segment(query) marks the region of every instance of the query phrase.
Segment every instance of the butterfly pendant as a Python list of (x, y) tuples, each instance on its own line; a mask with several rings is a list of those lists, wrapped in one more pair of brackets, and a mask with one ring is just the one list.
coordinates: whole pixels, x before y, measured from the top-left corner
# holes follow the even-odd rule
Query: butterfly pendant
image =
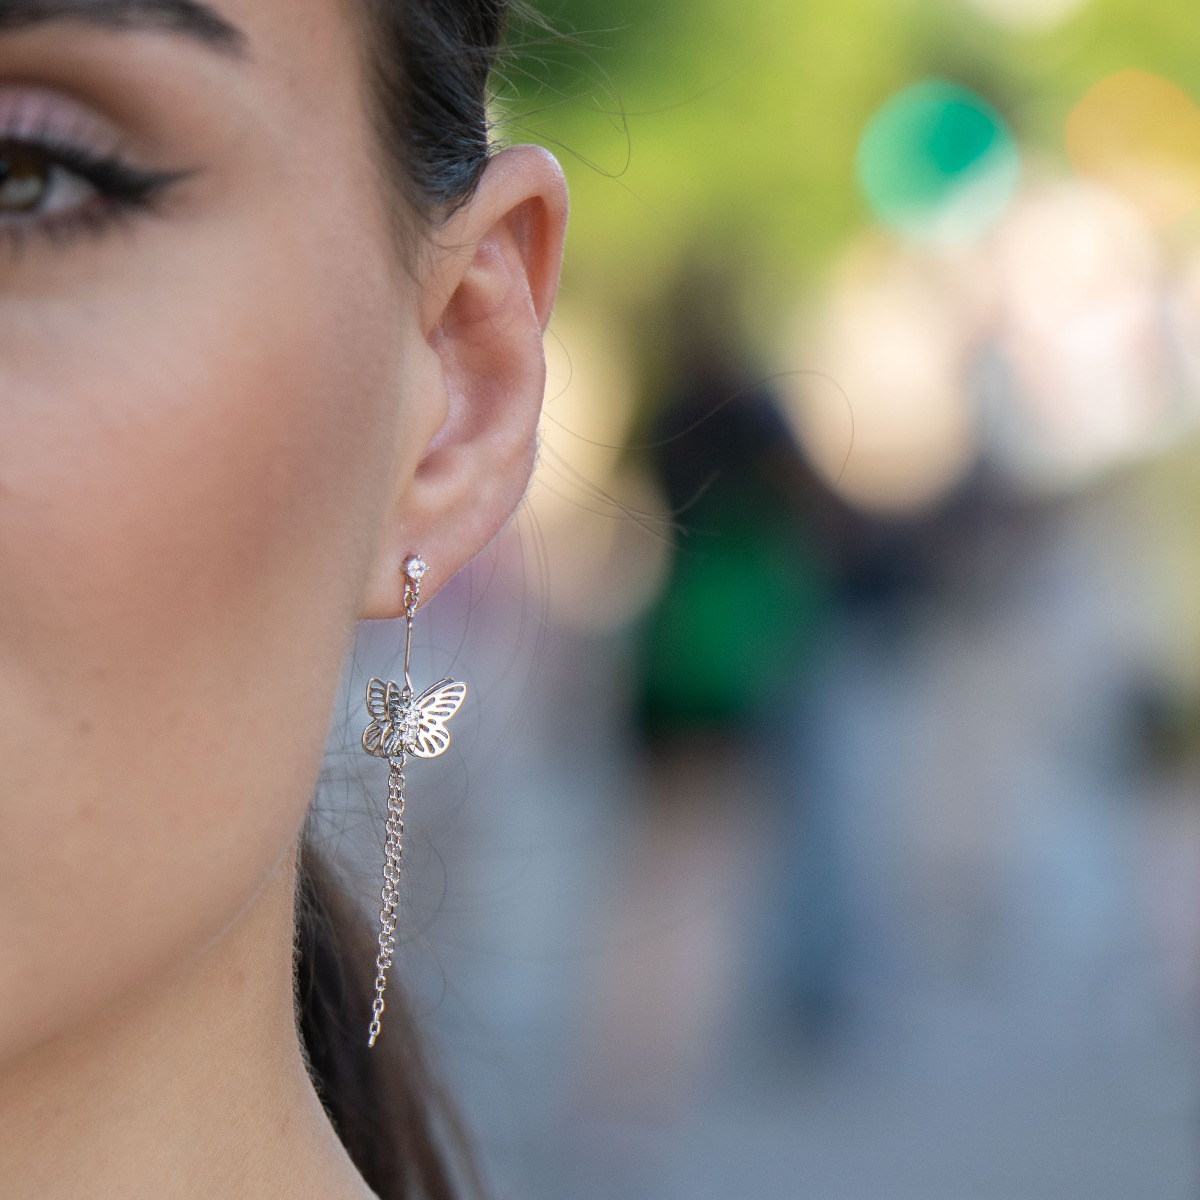
[(362, 735), (362, 748), (369, 754), (390, 759), (409, 753), (421, 758), (434, 758), (443, 754), (450, 744), (450, 735), (445, 725), (461, 706), (466, 694), (466, 684), (445, 678), (414, 697), (411, 688), (373, 678), (367, 683), (366, 706), (372, 719)]

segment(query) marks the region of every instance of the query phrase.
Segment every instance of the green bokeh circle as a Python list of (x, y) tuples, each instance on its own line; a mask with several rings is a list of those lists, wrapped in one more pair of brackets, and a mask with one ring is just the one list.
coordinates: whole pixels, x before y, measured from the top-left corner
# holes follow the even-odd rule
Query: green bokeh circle
[(999, 113), (977, 94), (947, 81), (931, 80), (915, 84), (892, 97), (870, 118), (859, 144), (856, 163), (858, 179), (871, 209), (880, 221), (914, 235), (975, 234), (994, 223), (1006, 208), (1016, 188), (1021, 170), (1014, 139)]

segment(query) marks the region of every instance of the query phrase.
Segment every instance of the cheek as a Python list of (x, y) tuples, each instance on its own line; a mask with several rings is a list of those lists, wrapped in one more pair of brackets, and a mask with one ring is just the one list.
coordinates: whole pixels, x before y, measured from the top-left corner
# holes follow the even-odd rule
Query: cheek
[(251, 896), (298, 831), (317, 769), (330, 699), (381, 505), (373, 502), (392, 452), (384, 408), (402, 370), (386, 325), (395, 323), (395, 291), (377, 266), (304, 249), (300, 241), (237, 238), (230, 238), (189, 259), (158, 261), (154, 273), (103, 304), (50, 306), (0, 325), (0, 640), (0, 1006), (10, 1024), (34, 1000), (42, 1020), (56, 961), (52, 931), (72, 929), (75, 976), (115, 989), (173, 953), (214, 935)]

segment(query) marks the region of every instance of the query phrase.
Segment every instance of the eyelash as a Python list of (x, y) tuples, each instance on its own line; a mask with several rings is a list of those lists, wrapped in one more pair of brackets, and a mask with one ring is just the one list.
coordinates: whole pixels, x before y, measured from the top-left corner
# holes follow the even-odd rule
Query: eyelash
[(30, 151), (44, 158), (49, 170), (63, 170), (87, 183), (97, 193), (78, 205), (60, 213), (0, 216), (0, 247), (19, 253), (32, 238), (43, 237), (59, 245), (83, 233), (102, 235), (114, 225), (153, 208), (170, 186), (187, 176), (185, 171), (151, 171), (136, 167), (116, 155), (96, 153), (50, 136), (6, 136), (0, 130), (0, 151), (6, 148)]

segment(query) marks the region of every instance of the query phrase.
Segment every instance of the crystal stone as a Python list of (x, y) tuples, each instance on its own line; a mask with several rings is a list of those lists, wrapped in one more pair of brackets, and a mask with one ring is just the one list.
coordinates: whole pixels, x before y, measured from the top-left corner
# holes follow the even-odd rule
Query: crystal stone
[(415, 583), (419, 583), (427, 572), (428, 568), (426, 563), (418, 556), (414, 556), (405, 563), (404, 569), (407, 576)]
[(411, 708), (405, 712), (401, 724), (401, 737), (406, 748), (411, 749), (416, 745), (420, 728), (419, 715), (415, 710)]

